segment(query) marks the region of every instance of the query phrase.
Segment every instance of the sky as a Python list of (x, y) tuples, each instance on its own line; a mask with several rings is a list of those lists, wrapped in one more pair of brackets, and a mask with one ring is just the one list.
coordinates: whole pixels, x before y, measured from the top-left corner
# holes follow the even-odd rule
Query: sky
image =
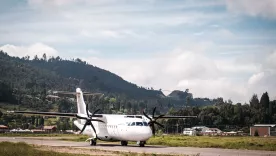
[(222, 97), (226, 100), (230, 99), (234, 102), (247, 103), (255, 92), (259, 97), (267, 91), (271, 99), (276, 99), (276, 0), (270, 0), (144, 0), (18, 0), (0, 0), (0, 49), (12, 56), (22, 57), (28, 55), (32, 58), (37, 54), (40, 58), (44, 52), (48, 56), (60, 56), (67, 59), (80, 58), (96, 66), (110, 71), (139, 86), (161, 89), (166, 94), (174, 90), (184, 90), (188, 88), (194, 97), (204, 97), (213, 98)]

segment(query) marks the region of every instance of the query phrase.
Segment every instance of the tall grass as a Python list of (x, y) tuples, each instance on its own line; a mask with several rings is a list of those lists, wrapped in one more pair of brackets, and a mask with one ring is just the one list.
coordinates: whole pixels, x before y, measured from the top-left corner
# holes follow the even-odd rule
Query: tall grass
[(189, 147), (198, 147), (205, 148), (203, 147), (216, 148), (239, 149), (263, 150), (276, 151), (276, 138), (251, 137), (220, 137), (198, 136), (191, 136), (173, 135), (169, 135), (167, 136), (158, 136), (150, 138), (147, 142), (147, 144), (155, 145), (159, 145)]
[(53, 133), (44, 133), (38, 134), (40, 133), (0, 133), (0, 137), (74, 137), (83, 136), (85, 135), (69, 134)]
[[(88, 156), (88, 154), (65, 153), (56, 152), (52, 151), (48, 151), (44, 149), (45, 150), (40, 150), (36, 147), (32, 145), (29, 145), (25, 143), (21, 142), (17, 143), (5, 142), (0, 142), (0, 156)], [(99, 153), (95, 153), (97, 154), (104, 155), (111, 155), (132, 156), (170, 156), (172, 155), (164, 154), (144, 153), (123, 152), (117, 151), (95, 150), (97, 149), (87, 150), (89, 149), (87, 149), (82, 149), (92, 152), (89, 154), (96, 155), (92, 153), (96, 151)], [(195, 154), (197, 155), (177, 155), (180, 156), (199, 156), (199, 154)], [(76, 149), (66, 147), (66, 151), (68, 152), (68, 150), (74, 150)], [(64, 148), (62, 147), (55, 147), (58, 148)], [(43, 148), (43, 146), (39, 147), (42, 148)], [(104, 152), (109, 152), (107, 153)]]
[(86, 156), (88, 155), (78, 154), (61, 153), (50, 151), (41, 151), (34, 148), (34, 147), (22, 142), (18, 143), (5, 142), (1, 142), (0, 145), (0, 155), (3, 156)]

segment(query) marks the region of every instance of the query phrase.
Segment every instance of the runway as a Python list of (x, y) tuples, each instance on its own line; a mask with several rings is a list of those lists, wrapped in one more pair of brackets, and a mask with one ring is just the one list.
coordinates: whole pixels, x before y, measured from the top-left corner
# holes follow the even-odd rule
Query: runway
[(57, 138), (45, 138), (31, 137), (33, 138), (27, 137), (0, 137), (0, 142), (6, 141), (13, 142), (25, 142), (29, 144), (43, 145), (50, 146), (60, 146), (76, 148), (92, 149), (96, 149), (112, 151), (135, 152), (140, 153), (144, 153), (167, 154), (182, 154), (193, 155), (200, 154), (200, 156), (276, 156), (276, 151), (269, 151), (247, 150), (224, 149), (213, 148), (205, 148), (183, 147), (176, 147), (156, 146), (148, 145), (145, 147), (140, 147), (136, 145), (121, 146), (119, 142), (115, 144), (105, 143), (98, 143), (97, 146), (90, 146), (88, 142), (78, 142), (66, 141), (54, 140)]

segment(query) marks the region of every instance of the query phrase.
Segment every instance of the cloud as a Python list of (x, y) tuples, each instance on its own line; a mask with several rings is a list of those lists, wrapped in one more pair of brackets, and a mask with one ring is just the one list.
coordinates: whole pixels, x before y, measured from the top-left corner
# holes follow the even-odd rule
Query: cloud
[(228, 10), (235, 13), (245, 14), (254, 17), (259, 16), (267, 18), (275, 19), (276, 17), (276, 1), (274, 0), (226, 0), (226, 5)]
[(37, 43), (27, 46), (17, 46), (8, 44), (0, 47), (0, 51), (1, 50), (8, 53), (11, 56), (16, 56), (23, 57), (28, 55), (29, 56), (32, 58), (36, 55), (39, 57), (42, 57), (44, 53), (48, 56), (57, 56), (58, 54), (57, 50), (49, 46), (42, 43)]
[(275, 79), (276, 75), (276, 71), (275, 69), (273, 70), (262, 71), (251, 76), (249, 80), (248, 81), (248, 94), (258, 93), (259, 97), (263, 94), (261, 93), (267, 92), (271, 95), (270, 98), (271, 100), (275, 99), (276, 91), (275, 92), (276, 83)]
[[(177, 89), (184, 90), (188, 87), (195, 97), (204, 97), (215, 98), (221, 96), (227, 99), (231, 99), (235, 102), (247, 102), (252, 94), (248, 94), (248, 86), (247, 82), (251, 75), (258, 71), (257, 70), (258, 66), (250, 64), (246, 65), (238, 64), (234, 61), (230, 60), (219, 61), (210, 57), (207, 53), (194, 51), (188, 51), (182, 48), (176, 48), (176, 49), (165, 54), (154, 55), (153, 57), (146, 59), (133, 59), (129, 60), (119, 59), (89, 58), (84, 59), (95, 65), (111, 71), (121, 76), (126, 80), (135, 83), (139, 86), (153, 87), (156, 89), (162, 88), (164, 90), (173, 90)], [(201, 44), (197, 45), (201, 47)], [(245, 76), (249, 74), (249, 77)]]
[(275, 62), (276, 58), (276, 50), (269, 55), (267, 56), (269, 57), (265, 58), (266, 62), (266, 64), (264, 64), (264, 68), (272, 69), (276, 69), (276, 60)]

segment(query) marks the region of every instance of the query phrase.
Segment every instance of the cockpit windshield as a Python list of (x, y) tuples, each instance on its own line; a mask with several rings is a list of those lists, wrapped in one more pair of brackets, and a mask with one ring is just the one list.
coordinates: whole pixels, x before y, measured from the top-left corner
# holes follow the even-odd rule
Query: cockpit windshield
[(148, 126), (148, 123), (147, 122), (143, 122), (144, 126)]
[(127, 126), (148, 126), (148, 123), (146, 122), (129, 122), (128, 121)]
[(136, 126), (143, 126), (143, 123), (141, 122), (136, 122)]

